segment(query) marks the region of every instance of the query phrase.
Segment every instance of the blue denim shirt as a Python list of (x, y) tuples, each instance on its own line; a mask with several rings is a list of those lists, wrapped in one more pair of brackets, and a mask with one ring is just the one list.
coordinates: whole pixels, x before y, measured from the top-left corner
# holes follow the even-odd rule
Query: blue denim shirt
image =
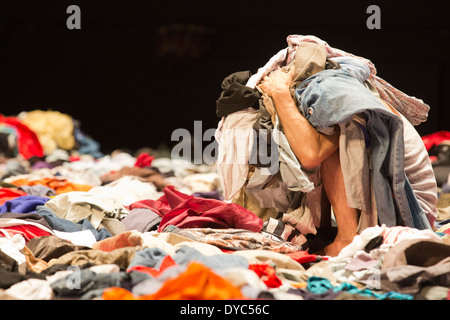
[(342, 68), (337, 70), (324, 70), (308, 78), (296, 88), (295, 94), (300, 111), (317, 130), (325, 132), (325, 129), (348, 120), (355, 114), (360, 113), (366, 118), (367, 128), (370, 137), (372, 150), (373, 185), (377, 209), (379, 223), (389, 226), (403, 225), (422, 229), (431, 228), (422, 209), (415, 196), (404, 171), (404, 158), (403, 125), (402, 119), (390, 111), (363, 84), (370, 74), (370, 70), (358, 61), (350, 57), (334, 59), (339, 62)]

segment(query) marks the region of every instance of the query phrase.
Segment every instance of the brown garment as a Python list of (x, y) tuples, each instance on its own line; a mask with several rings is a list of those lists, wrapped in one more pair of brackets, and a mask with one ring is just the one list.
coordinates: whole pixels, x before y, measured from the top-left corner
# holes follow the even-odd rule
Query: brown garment
[(123, 166), (119, 171), (113, 172), (107, 174), (102, 176), (101, 179), (103, 183), (108, 183), (119, 179), (124, 176), (135, 176), (141, 178), (142, 181), (153, 183), (159, 191), (163, 190), (170, 183), (165, 182), (163, 175), (158, 172), (154, 170), (149, 168), (133, 167)]
[(411, 265), (406, 265), (398, 266), (383, 270), (379, 276), (380, 282), (380, 289), (386, 291), (395, 291), (407, 294), (417, 294), (423, 287), (432, 285), (437, 286), (450, 287), (450, 257), (448, 257), (434, 265), (427, 267), (422, 267)]
[(108, 252), (97, 250), (92, 249), (86, 250), (79, 250), (68, 253), (56, 259), (49, 260), (48, 266), (50, 267), (54, 265), (61, 264), (75, 266), (82, 266), (88, 263), (91, 263), (95, 265), (108, 264), (116, 264), (121, 268), (126, 269), (132, 259), (133, 259), (138, 247), (124, 247), (126, 248), (121, 248)]
[[(296, 51), (293, 63), (295, 68), (293, 81), (290, 88), (290, 92), (293, 98), (295, 98), (295, 90), (298, 86), (301, 83), (309, 77), (317, 73), (327, 69), (340, 69), (340, 65), (338, 63), (327, 58), (327, 52), (326, 47), (320, 44), (311, 42), (301, 42)], [(289, 64), (287, 68), (292, 67)]]
[(292, 85), (296, 87), (300, 82), (302, 82), (309, 77), (321, 71), (325, 70), (326, 65), (327, 55), (326, 47), (322, 45), (316, 43), (308, 42), (301, 42), (298, 47), (295, 56), (294, 64), (295, 70), (295, 75)]
[(413, 294), (417, 293), (425, 286), (429, 285), (450, 286), (450, 245), (435, 241), (419, 239), (407, 239), (399, 242), (390, 249), (384, 256), (383, 263), (379, 277), (380, 281), (381, 289), (387, 291), (395, 291), (407, 294)]
[(35, 258), (48, 262), (52, 259), (56, 259), (65, 254), (71, 252), (79, 250), (84, 250), (89, 249), (89, 247), (83, 246), (75, 245), (68, 241), (59, 237), (54, 235), (46, 236), (36, 237), (27, 242), (26, 246), (31, 252)]
[(383, 261), (382, 270), (405, 265), (412, 265), (422, 267), (428, 267), (436, 264), (445, 259), (450, 257), (450, 245), (435, 241), (419, 239), (410, 239), (406, 240), (403, 240), (394, 245), (385, 255)]
[(25, 246), (23, 250), (26, 260), (26, 266), (28, 270), (37, 273), (39, 273), (48, 268), (48, 265), (46, 261), (39, 259), (36, 258), (30, 250), (30, 249)]

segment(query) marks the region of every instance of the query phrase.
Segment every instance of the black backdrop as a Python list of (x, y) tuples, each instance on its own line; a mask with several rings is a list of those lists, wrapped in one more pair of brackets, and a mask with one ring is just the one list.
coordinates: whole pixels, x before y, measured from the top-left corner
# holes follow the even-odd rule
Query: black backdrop
[[(428, 121), (416, 127), (421, 135), (450, 129), (450, 70), (448, 45), (450, 36), (449, 24), (450, 12), (448, 1), (332, 1), (187, 1), (102, 1), (98, 0), (10, 1), (1, 0), (0, 15), (0, 114), (15, 115), (22, 111), (38, 109), (51, 109), (67, 113), (80, 121), (82, 130), (101, 143), (103, 150), (108, 151), (117, 148), (157, 147), (161, 142), (171, 145), (171, 133), (179, 127), (193, 132), (194, 120), (200, 120), (204, 130), (216, 127), (219, 119), (215, 116), (215, 102), (219, 95), (222, 79), (233, 72), (244, 70), (255, 72), (274, 54), (287, 46), (286, 37), (290, 34), (314, 35), (326, 41), (332, 46), (370, 59), (375, 65), (380, 76), (402, 91), (422, 99), (431, 106)], [(370, 30), (365, 26), (368, 15), (365, 8), (375, 3), (381, 8), (381, 30)], [(77, 4), (81, 10), (81, 30), (69, 30), (66, 26), (67, 6)]]

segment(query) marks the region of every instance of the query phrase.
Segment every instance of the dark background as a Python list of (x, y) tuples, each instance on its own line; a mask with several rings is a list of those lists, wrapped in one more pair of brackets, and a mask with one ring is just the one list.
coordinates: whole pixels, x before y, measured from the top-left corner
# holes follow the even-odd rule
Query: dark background
[[(276, 53), (287, 46), (286, 37), (291, 34), (314, 35), (328, 42), (331, 46), (369, 59), (375, 64), (379, 76), (407, 94), (423, 99), (431, 108), (427, 122), (416, 127), (421, 135), (450, 129), (450, 96), (449, 31), (450, 9), (447, 1), (325, 1), (164, 1), (62, 1), (0, 1), (0, 114), (15, 115), (23, 111), (38, 109), (51, 109), (67, 113), (81, 122), (81, 129), (101, 144), (103, 150), (108, 151), (117, 148), (157, 147), (161, 143), (171, 144), (171, 132), (180, 127), (193, 132), (194, 120), (202, 120), (203, 130), (216, 127), (219, 120), (215, 114), (215, 104), (223, 78), (236, 71), (249, 70), (254, 73)], [(366, 8), (371, 4), (378, 4), (381, 10), (381, 30), (369, 30), (366, 26), (367, 15)], [(77, 4), (81, 10), (81, 30), (69, 30), (66, 26), (67, 6)]]

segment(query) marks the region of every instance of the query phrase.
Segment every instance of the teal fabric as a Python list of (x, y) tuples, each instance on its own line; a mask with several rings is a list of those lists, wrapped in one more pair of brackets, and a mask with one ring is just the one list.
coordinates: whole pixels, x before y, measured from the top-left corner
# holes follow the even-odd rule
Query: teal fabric
[(413, 296), (408, 294), (403, 294), (396, 292), (392, 291), (384, 293), (378, 293), (371, 290), (367, 288), (363, 289), (359, 289), (355, 286), (349, 283), (343, 283), (338, 286), (333, 286), (329, 280), (325, 278), (312, 276), (314, 277), (308, 278), (307, 286), (306, 289), (311, 292), (315, 294), (322, 294), (326, 292), (331, 289), (335, 292), (342, 291), (352, 294), (357, 294), (368, 297), (374, 297), (380, 300), (390, 299), (407, 300), (413, 300)]

